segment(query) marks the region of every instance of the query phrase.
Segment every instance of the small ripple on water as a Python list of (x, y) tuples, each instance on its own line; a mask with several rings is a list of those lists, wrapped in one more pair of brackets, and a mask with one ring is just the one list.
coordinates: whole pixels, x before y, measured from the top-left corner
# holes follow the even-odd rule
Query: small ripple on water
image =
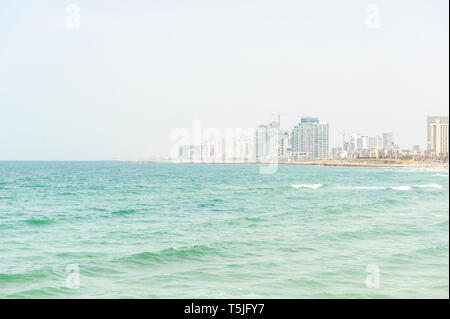
[(227, 221), (227, 224), (232, 225), (239, 225), (244, 223), (248, 224), (249, 223), (258, 223), (266, 221), (264, 218), (256, 217), (240, 217), (238, 218), (232, 219)]
[(25, 223), (31, 226), (44, 226), (52, 224), (56, 222), (56, 221), (52, 219), (48, 219), (40, 218), (41, 219), (35, 218), (32, 218), (24, 220)]
[(134, 209), (125, 209), (121, 210), (114, 211), (110, 214), (117, 215), (127, 215), (136, 213), (140, 210)]
[(7, 298), (27, 298), (25, 299), (32, 298), (61, 298), (61, 296), (68, 296), (73, 295), (77, 293), (76, 289), (70, 289), (64, 286), (58, 287), (53, 287), (47, 286), (49, 287), (43, 287), (38, 289), (34, 289), (26, 290), (7, 295)]

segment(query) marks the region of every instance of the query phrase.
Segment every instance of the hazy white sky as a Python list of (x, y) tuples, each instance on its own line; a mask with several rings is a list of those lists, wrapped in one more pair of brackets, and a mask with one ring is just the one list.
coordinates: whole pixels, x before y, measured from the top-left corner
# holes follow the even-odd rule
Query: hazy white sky
[[(80, 29), (68, 29), (66, 6), (72, 2), (2, 0), (0, 4), (0, 160), (65, 160), (133, 158), (168, 154), (171, 144), (170, 131), (178, 127), (192, 128), (192, 120), (201, 120), (205, 128), (252, 127), (269, 120), (273, 113), (281, 113), (282, 128), (289, 129), (303, 116), (316, 116), (330, 124), (331, 146), (340, 143), (342, 130), (373, 135), (392, 130), (400, 147), (409, 148), (414, 144), (426, 145), (426, 116), (448, 114), (449, 92), (449, 0), (418, 1), (404, 0), (374, 1), (224, 0), (73, 1), (80, 9)], [(380, 10), (380, 28), (367, 28), (367, 4), (376, 4)]]

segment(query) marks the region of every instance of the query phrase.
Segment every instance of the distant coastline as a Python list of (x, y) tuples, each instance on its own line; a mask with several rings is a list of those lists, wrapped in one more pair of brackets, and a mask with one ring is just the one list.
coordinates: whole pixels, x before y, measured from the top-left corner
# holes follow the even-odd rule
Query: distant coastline
[(421, 168), (430, 168), (442, 170), (448, 170), (449, 168), (448, 163), (427, 162), (419, 161), (392, 160), (377, 160), (355, 161), (345, 161), (329, 160), (327, 161), (316, 161), (294, 162), (284, 162), (279, 164), (307, 165), (331, 166), (352, 167), (398, 167)]
[(384, 167), (415, 168), (425, 168), (449, 171), (449, 166), (448, 162), (443, 163), (437, 162), (416, 161), (408, 160), (380, 159), (382, 160), (357, 160), (353, 161), (335, 160), (320, 160), (298, 161), (288, 161), (268, 162), (242, 161), (181, 161), (159, 160), (127, 160), (127, 162), (154, 163), (161, 163), (166, 162), (188, 164), (248, 164), (267, 165), (271, 164), (288, 165), (298, 165), (321, 166), (348, 167)]

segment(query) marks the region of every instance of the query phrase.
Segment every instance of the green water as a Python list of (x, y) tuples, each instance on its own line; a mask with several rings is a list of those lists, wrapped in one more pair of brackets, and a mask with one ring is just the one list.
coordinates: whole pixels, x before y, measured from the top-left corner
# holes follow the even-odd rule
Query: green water
[[(260, 175), (257, 165), (148, 164), (105, 162), (0, 162), (0, 298), (13, 298), (259, 298), (449, 298), (449, 187), (448, 172), (397, 168), (360, 168), (293, 166), (280, 166), (274, 175)], [(378, 285), (365, 284), (368, 277), (374, 278), (373, 267), (378, 270)], [(79, 269), (79, 286), (66, 278), (77, 278), (73, 266)]]

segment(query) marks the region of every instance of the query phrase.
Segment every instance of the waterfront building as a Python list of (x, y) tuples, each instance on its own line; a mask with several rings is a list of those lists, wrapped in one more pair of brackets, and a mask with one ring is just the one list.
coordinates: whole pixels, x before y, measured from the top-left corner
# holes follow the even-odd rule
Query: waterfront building
[(419, 145), (414, 145), (412, 148), (412, 149), (415, 154), (419, 154), (421, 153), (421, 149)]
[(371, 157), (371, 153), (373, 149), (378, 149), (378, 137), (371, 137), (367, 135), (362, 135), (355, 133), (350, 135), (350, 140), (348, 143), (349, 146), (348, 151), (355, 157)]
[(259, 125), (255, 132), (254, 144), (255, 152), (255, 157), (256, 161), (266, 160), (267, 161), (272, 161), (273, 159), (278, 157), (279, 122), (279, 121), (277, 122), (272, 122), (268, 125)]
[(448, 125), (449, 121), (449, 117), (447, 116), (428, 116), (427, 119), (427, 150), (431, 151), (432, 149), (432, 136), (431, 127), (434, 122), (438, 121), (443, 124), (447, 123)]
[(379, 156), (379, 149), (376, 147), (372, 148), (370, 148), (369, 153), (369, 157), (372, 158), (378, 158)]
[(278, 150), (278, 157), (285, 160), (291, 157), (291, 134), (290, 132), (286, 130), (281, 130), (283, 131), (279, 131)]
[(430, 150), (435, 156), (442, 157), (448, 157), (449, 130), (448, 129), (449, 124), (448, 122), (448, 118), (442, 118), (434, 120), (430, 125)]
[(389, 153), (393, 151), (394, 144), (394, 140), (393, 133), (391, 132), (386, 132), (382, 134), (382, 148), (385, 153)]
[(292, 131), (292, 148), (293, 156), (297, 158), (323, 160), (328, 159), (329, 147), (329, 125), (326, 123), (321, 123), (318, 118), (303, 117), (298, 125), (295, 126)]
[(369, 137), (368, 144), (368, 148), (371, 149), (377, 149), (379, 148), (378, 141), (378, 137), (376, 136), (372, 137)]
[(181, 145), (179, 148), (179, 152), (177, 160), (185, 162), (196, 162), (201, 160), (202, 152), (202, 146), (200, 145)]

